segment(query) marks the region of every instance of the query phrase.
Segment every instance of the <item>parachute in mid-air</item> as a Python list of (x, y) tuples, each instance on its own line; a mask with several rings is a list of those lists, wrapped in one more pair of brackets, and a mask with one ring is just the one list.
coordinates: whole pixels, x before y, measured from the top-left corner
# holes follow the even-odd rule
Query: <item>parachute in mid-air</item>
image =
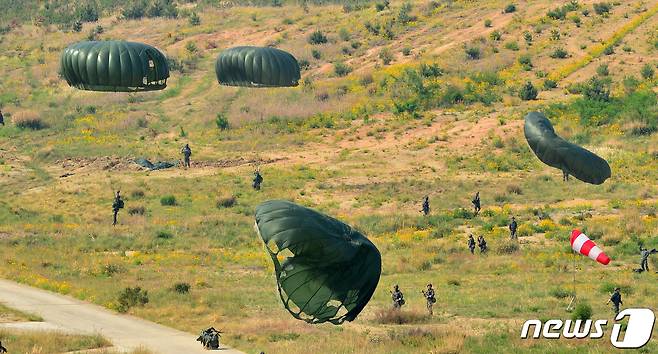
[(256, 229), (265, 244), (274, 264), (279, 293), (285, 307), (296, 318), (311, 323), (319, 323), (328, 322), (336, 324), (354, 320), (367, 304), (375, 290), (381, 274), (381, 255), (377, 248), (365, 236), (344, 223), (311, 209), (287, 201), (274, 200), (263, 203), (256, 208)]
[(217, 79), (221, 85), (232, 86), (259, 87), (286, 87), (297, 86), (300, 79), (300, 68), (298, 63), (294, 56), (289, 53), (275, 48), (265, 47), (241, 46), (227, 49), (221, 52), (216, 61), (215, 68)]
[(542, 113), (536, 112), (532, 112), (525, 116), (524, 132), (526, 139), (531, 148), (537, 157), (544, 163), (548, 165), (562, 170), (565, 176), (572, 175), (581, 181), (593, 184), (601, 184), (611, 176), (611, 168), (605, 160), (593, 153), (581, 147), (571, 143), (557, 136), (550, 122)]
[(169, 76), (169, 69), (165, 55), (156, 48), (142, 43), (122, 41), (83, 41), (71, 45), (64, 49), (60, 59), (60, 72), (70, 86), (83, 90), (125, 92), (161, 90), (166, 87), (166, 81)]

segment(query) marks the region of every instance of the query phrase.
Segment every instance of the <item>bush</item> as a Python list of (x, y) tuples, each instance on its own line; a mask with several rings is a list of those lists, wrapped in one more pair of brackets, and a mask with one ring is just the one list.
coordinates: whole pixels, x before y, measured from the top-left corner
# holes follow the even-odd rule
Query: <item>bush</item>
[(550, 291), (549, 294), (554, 297), (558, 299), (562, 299), (567, 298), (571, 296), (573, 296), (573, 291), (571, 291), (561, 288), (555, 288)]
[(530, 100), (534, 100), (537, 98), (538, 92), (537, 90), (530, 81), (527, 81), (520, 91), (519, 93), (519, 97), (523, 100), (527, 101)]
[(423, 313), (393, 309), (384, 309), (376, 312), (375, 317), (375, 322), (382, 324), (400, 324), (421, 323), (426, 321), (428, 317)]
[(86, 22), (95, 22), (99, 20), (99, 15), (98, 10), (96, 6), (90, 2), (89, 2), (77, 8), (76, 12), (76, 16), (79, 21)]
[(515, 4), (508, 4), (504, 9), (504, 13), (512, 13), (516, 11), (516, 7)]
[(568, 53), (565, 49), (561, 48), (556, 48), (550, 55), (551, 58), (558, 59), (563, 59), (568, 57)]
[(402, 49), (402, 54), (405, 56), (409, 56), (411, 53), (411, 48), (407, 46)]
[(487, 18), (484, 22), (484, 26), (488, 28), (492, 27), (492, 20), (488, 19)]
[(183, 282), (179, 283), (176, 283), (173, 288), (173, 290), (177, 293), (181, 294), (185, 294), (189, 293), (191, 287), (190, 284)]
[(168, 196), (163, 196), (160, 201), (161, 205), (164, 206), (173, 206), (177, 205), (177, 202), (175, 196), (171, 195), (166, 195)]
[(415, 16), (410, 15), (410, 13), (412, 9), (412, 4), (408, 2), (405, 2), (401, 7), (399, 11), (397, 19), (401, 24), (405, 24), (414, 20), (415, 20)]
[(515, 41), (511, 41), (506, 43), (505, 44), (505, 48), (509, 50), (516, 51), (518, 51), (520, 48), (517, 42)]
[(490, 38), (495, 41), (500, 41), (502, 39), (502, 35), (500, 31), (496, 30), (494, 30), (494, 31), (490, 33)]
[(225, 130), (229, 129), (229, 123), (228, 118), (221, 113), (218, 113), (215, 120), (216, 126), (221, 130)]
[(523, 32), (524, 40), (525, 40), (527, 45), (531, 45), (533, 40), (532, 34), (528, 31)]
[(585, 321), (589, 319), (591, 319), (592, 313), (592, 309), (590, 305), (586, 303), (579, 303), (575, 308), (572, 314), (572, 320), (578, 320)]
[(379, 56), (382, 61), (384, 65), (389, 65), (393, 59), (393, 55), (390, 50), (389, 48), (384, 48), (380, 51)]
[(146, 10), (146, 16), (151, 18), (156, 17), (161, 17), (176, 18), (178, 15), (178, 10), (175, 3), (171, 0), (154, 0)]
[(597, 3), (593, 4), (593, 8), (596, 14), (601, 16), (610, 14), (611, 6), (610, 4), (605, 2), (600, 2), (602, 3)]
[(119, 294), (117, 301), (117, 311), (124, 313), (128, 311), (131, 307), (138, 306), (143, 306), (149, 302), (148, 292), (138, 287), (133, 288), (127, 287)]
[(531, 56), (528, 54), (524, 54), (519, 57), (518, 61), (526, 71), (529, 71), (533, 67), (532, 60)]
[(481, 57), (481, 52), (480, 48), (476, 47), (469, 47), (465, 49), (465, 53), (466, 53), (468, 59), (475, 60), (480, 59)]
[(582, 86), (582, 93), (587, 99), (591, 100), (607, 102), (610, 101), (610, 81), (600, 79), (596, 77), (592, 77), (586, 84)]
[(136, 198), (142, 198), (146, 195), (145, 194), (143, 190), (135, 190), (131, 192), (131, 197)]
[(506, 241), (504, 242), (498, 246), (496, 250), (498, 254), (503, 255), (513, 254), (519, 251), (519, 246), (518, 242), (512, 241)]
[(128, 210), (128, 214), (132, 216), (137, 215), (144, 215), (145, 213), (145, 207), (141, 206), (137, 206), (139, 207), (132, 207)]
[(327, 37), (319, 30), (315, 30), (308, 38), (308, 42), (311, 44), (315, 45), (327, 43), (328, 41)]
[(189, 21), (190, 25), (195, 26), (197, 26), (201, 24), (201, 20), (200, 18), (196, 12), (192, 12), (189, 17)]
[(549, 79), (546, 79), (543, 84), (544, 89), (549, 90), (557, 87), (557, 82), (553, 80)]
[(351, 36), (350, 37), (350, 32), (344, 27), (339, 30), (339, 38), (343, 41), (349, 41)]
[(72, 30), (75, 32), (81, 32), (82, 28), (82, 22), (80, 21), (76, 21), (73, 23)]
[(322, 55), (321, 51), (316, 49), (312, 49), (311, 52), (313, 58), (315, 59), (319, 59), (323, 56)]
[(646, 80), (650, 80), (654, 78), (655, 72), (651, 64), (647, 63), (642, 67), (641, 72), (642, 77)]
[(122, 13), (123, 17), (127, 19), (140, 19), (144, 16), (146, 12), (147, 4), (146, 0), (139, 0), (132, 2), (128, 2), (128, 4), (123, 8)]
[(237, 199), (234, 195), (229, 197), (223, 197), (218, 199), (216, 203), (216, 207), (219, 209), (226, 208), (230, 208), (236, 205), (237, 203)]
[(604, 55), (610, 55), (614, 54), (614, 46), (612, 45), (610, 45), (606, 47), (603, 52)]
[(170, 232), (162, 230), (156, 233), (156, 238), (161, 239), (172, 239), (174, 235)]
[(12, 121), (17, 128), (25, 129), (38, 130), (46, 128), (47, 126), (42, 120), (38, 113), (34, 111), (22, 111), (15, 113), (12, 117)]
[(337, 76), (342, 77), (347, 76), (345, 75), (349, 74), (352, 70), (353, 69), (344, 63), (339, 61), (339, 62), (334, 63), (334, 71)]
[(512, 194), (521, 195), (523, 194), (521, 187), (520, 187), (517, 185), (508, 185), (506, 189), (508, 194)]
[(596, 72), (599, 76), (607, 76), (609, 75), (609, 71), (608, 66), (607, 64), (601, 64), (601, 65), (597, 67)]

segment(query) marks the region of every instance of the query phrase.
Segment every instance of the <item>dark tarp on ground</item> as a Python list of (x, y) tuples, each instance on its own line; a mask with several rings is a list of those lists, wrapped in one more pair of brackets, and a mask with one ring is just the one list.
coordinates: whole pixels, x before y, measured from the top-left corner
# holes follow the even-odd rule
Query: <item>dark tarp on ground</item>
[(164, 162), (160, 161), (155, 163), (155, 164), (144, 158), (138, 158), (133, 161), (140, 166), (146, 168), (150, 170), (158, 170), (170, 168), (175, 166), (179, 163)]
[(611, 176), (611, 168), (605, 160), (593, 153), (581, 147), (571, 143), (557, 136), (550, 121), (541, 113), (537, 112), (532, 112), (525, 116), (524, 131), (527, 142), (537, 157), (544, 163), (550, 166), (564, 171), (582, 181), (593, 184), (602, 184), (605, 180)]
[[(260, 204), (256, 209), (256, 222), (257, 230), (273, 260), (280, 296), (286, 308), (296, 318), (311, 323), (329, 322), (335, 324), (354, 320), (367, 304), (375, 290), (381, 274), (381, 255), (377, 248), (365, 236), (348, 225), (311, 209), (287, 201), (273, 200)], [(293, 254), (280, 262), (276, 255), (283, 256), (291, 251)]]

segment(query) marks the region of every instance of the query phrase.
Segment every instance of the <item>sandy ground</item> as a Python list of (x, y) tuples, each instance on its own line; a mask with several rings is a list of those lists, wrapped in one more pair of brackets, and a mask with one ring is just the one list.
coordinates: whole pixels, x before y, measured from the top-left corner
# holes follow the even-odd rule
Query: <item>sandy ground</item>
[[(173, 354), (188, 353), (207, 353), (196, 340), (196, 336), (151, 322), (128, 315), (116, 314), (101, 307), (80, 301), (69, 297), (30, 287), (6, 280), (0, 280), (0, 301), (7, 306), (18, 310), (37, 314), (43, 318), (46, 324), (14, 325), (19, 326), (23, 329), (48, 330), (60, 330), (73, 333), (90, 334), (98, 333), (110, 340), (117, 350), (134, 350), (140, 348), (145, 348), (156, 353), (169, 353)], [(241, 352), (222, 345), (219, 352), (226, 354), (240, 354)]]

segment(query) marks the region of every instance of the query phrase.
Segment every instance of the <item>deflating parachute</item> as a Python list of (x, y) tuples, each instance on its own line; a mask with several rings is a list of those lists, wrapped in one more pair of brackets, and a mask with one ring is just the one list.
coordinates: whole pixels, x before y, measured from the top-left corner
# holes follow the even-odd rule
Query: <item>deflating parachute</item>
[(242, 46), (228, 49), (221, 52), (216, 61), (215, 68), (217, 79), (220, 84), (228, 86), (267, 87), (284, 87), (297, 86), (300, 79), (300, 70), (299, 65), (295, 57), (284, 51), (275, 48), (263, 47)]
[(532, 112), (525, 116), (524, 132), (526, 139), (531, 148), (537, 157), (544, 163), (548, 165), (562, 170), (565, 176), (572, 175), (581, 181), (593, 184), (602, 184), (605, 180), (611, 176), (611, 168), (605, 160), (593, 153), (583, 148), (568, 142), (557, 136), (550, 122), (542, 113), (536, 112)]
[(256, 229), (265, 244), (274, 264), (279, 293), (285, 307), (296, 318), (311, 323), (329, 322), (335, 324), (354, 320), (367, 304), (375, 290), (381, 274), (381, 256), (377, 248), (363, 235), (346, 224), (313, 210), (287, 201), (274, 200), (265, 202), (256, 208)]
[(165, 55), (157, 49), (146, 44), (122, 41), (83, 41), (69, 46), (63, 51), (60, 61), (60, 72), (69, 85), (84, 90), (126, 92), (160, 90), (166, 88), (166, 81), (169, 76), (169, 69)]

